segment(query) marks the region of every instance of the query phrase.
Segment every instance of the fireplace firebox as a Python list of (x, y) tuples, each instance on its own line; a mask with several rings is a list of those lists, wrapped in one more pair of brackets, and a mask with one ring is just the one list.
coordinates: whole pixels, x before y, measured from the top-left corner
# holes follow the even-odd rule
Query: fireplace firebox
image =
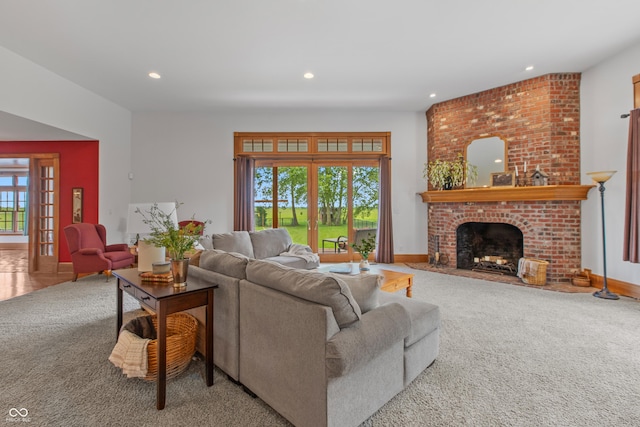
[(516, 265), (524, 253), (523, 234), (519, 228), (510, 224), (502, 223), (468, 222), (458, 226), (456, 233), (456, 252), (457, 268), (466, 269), (476, 268), (479, 260), (484, 260), (488, 258), (505, 260), (507, 264)]

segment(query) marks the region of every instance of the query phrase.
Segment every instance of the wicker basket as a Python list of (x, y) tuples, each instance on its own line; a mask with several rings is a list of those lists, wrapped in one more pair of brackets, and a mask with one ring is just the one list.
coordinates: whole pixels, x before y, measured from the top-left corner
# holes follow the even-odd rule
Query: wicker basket
[(544, 260), (529, 258), (525, 258), (525, 261), (530, 262), (537, 264), (536, 272), (524, 271), (521, 277), (523, 282), (527, 284), (538, 285), (542, 286), (546, 284), (546, 273), (549, 262)]
[(573, 285), (575, 286), (584, 287), (590, 287), (591, 285), (591, 281), (589, 273), (589, 272), (584, 271), (586, 272), (577, 273), (573, 276), (571, 280)]
[[(175, 313), (167, 317), (166, 364), (166, 375), (167, 379), (175, 377), (186, 369), (195, 351), (197, 334), (198, 322), (193, 316), (185, 313)], [(153, 381), (157, 380), (158, 366), (157, 352), (158, 344), (157, 340), (151, 340), (148, 345), (147, 349), (148, 355), (148, 367), (147, 376), (143, 378), (148, 381)], [(152, 316), (152, 320), (157, 331), (158, 325), (157, 316)]]

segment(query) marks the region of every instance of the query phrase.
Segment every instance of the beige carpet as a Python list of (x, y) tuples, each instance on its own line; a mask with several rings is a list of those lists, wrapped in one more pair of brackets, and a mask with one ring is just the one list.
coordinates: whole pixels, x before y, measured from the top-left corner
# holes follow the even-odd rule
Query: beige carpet
[[(569, 294), (433, 273), (397, 265), (384, 267), (415, 273), (414, 298), (439, 304), (442, 314), (441, 348), (439, 358), (411, 384), (362, 425), (367, 426), (640, 426), (640, 303), (627, 297), (614, 302), (598, 299), (588, 294)], [(205, 387), (203, 362), (194, 360), (183, 374), (167, 383), (167, 407), (162, 411), (155, 410), (155, 384), (124, 377), (107, 359), (115, 343), (115, 281), (93, 276), (66, 283), (0, 302), (0, 377), (2, 381), (0, 407), (7, 418), (10, 408), (27, 409), (30, 426), (187, 426), (286, 426), (288, 422), (260, 400), (250, 397), (217, 370), (214, 387)], [(130, 317), (140, 308), (130, 297), (124, 299)]]

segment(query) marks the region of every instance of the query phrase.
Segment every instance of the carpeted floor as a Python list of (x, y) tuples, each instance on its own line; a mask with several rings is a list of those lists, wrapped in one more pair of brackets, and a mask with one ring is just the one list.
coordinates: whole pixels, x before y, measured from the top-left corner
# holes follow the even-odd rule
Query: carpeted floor
[[(414, 298), (439, 304), (442, 311), (441, 351), (437, 361), (411, 384), (362, 425), (372, 426), (640, 426), (640, 302), (625, 297), (618, 301), (602, 301), (587, 294), (569, 294), (446, 275), (395, 265), (384, 268), (415, 272)], [(167, 407), (162, 411), (155, 410), (155, 384), (125, 377), (107, 359), (115, 342), (115, 280), (105, 283), (103, 278), (87, 277), (0, 302), (0, 377), (2, 381), (0, 407), (7, 421), (29, 421), (33, 426), (184, 425), (246, 426), (276, 426), (289, 424), (262, 401), (250, 397), (217, 370), (214, 387), (206, 388), (203, 379), (204, 369), (201, 361), (192, 362), (186, 372), (167, 383)], [(125, 301), (128, 316), (134, 316), (139, 306), (128, 296)], [(29, 410), (25, 418), (17, 410)]]

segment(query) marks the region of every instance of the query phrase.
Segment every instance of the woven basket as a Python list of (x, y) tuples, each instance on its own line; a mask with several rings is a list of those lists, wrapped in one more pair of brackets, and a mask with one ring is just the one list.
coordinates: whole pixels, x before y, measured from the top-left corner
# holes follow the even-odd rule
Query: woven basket
[(538, 285), (542, 286), (546, 284), (546, 273), (549, 262), (544, 260), (529, 258), (525, 258), (526, 261), (536, 263), (537, 267), (534, 275), (529, 272), (525, 271), (522, 277), (522, 281), (527, 284)]
[[(195, 352), (198, 323), (194, 317), (185, 313), (175, 313), (167, 317), (166, 362), (166, 375), (167, 379), (173, 378), (185, 370), (190, 362), (192, 357)], [(143, 378), (148, 381), (154, 381), (157, 379), (158, 365), (157, 351), (158, 345), (157, 339), (150, 341), (147, 348), (148, 352), (148, 367), (147, 376)], [(153, 315), (152, 318), (153, 323), (157, 331), (158, 327), (157, 316)]]
[(583, 272), (581, 273), (577, 273), (573, 276), (571, 280), (573, 285), (575, 286), (584, 287), (590, 287), (591, 285), (591, 281), (590, 276), (588, 272)]

